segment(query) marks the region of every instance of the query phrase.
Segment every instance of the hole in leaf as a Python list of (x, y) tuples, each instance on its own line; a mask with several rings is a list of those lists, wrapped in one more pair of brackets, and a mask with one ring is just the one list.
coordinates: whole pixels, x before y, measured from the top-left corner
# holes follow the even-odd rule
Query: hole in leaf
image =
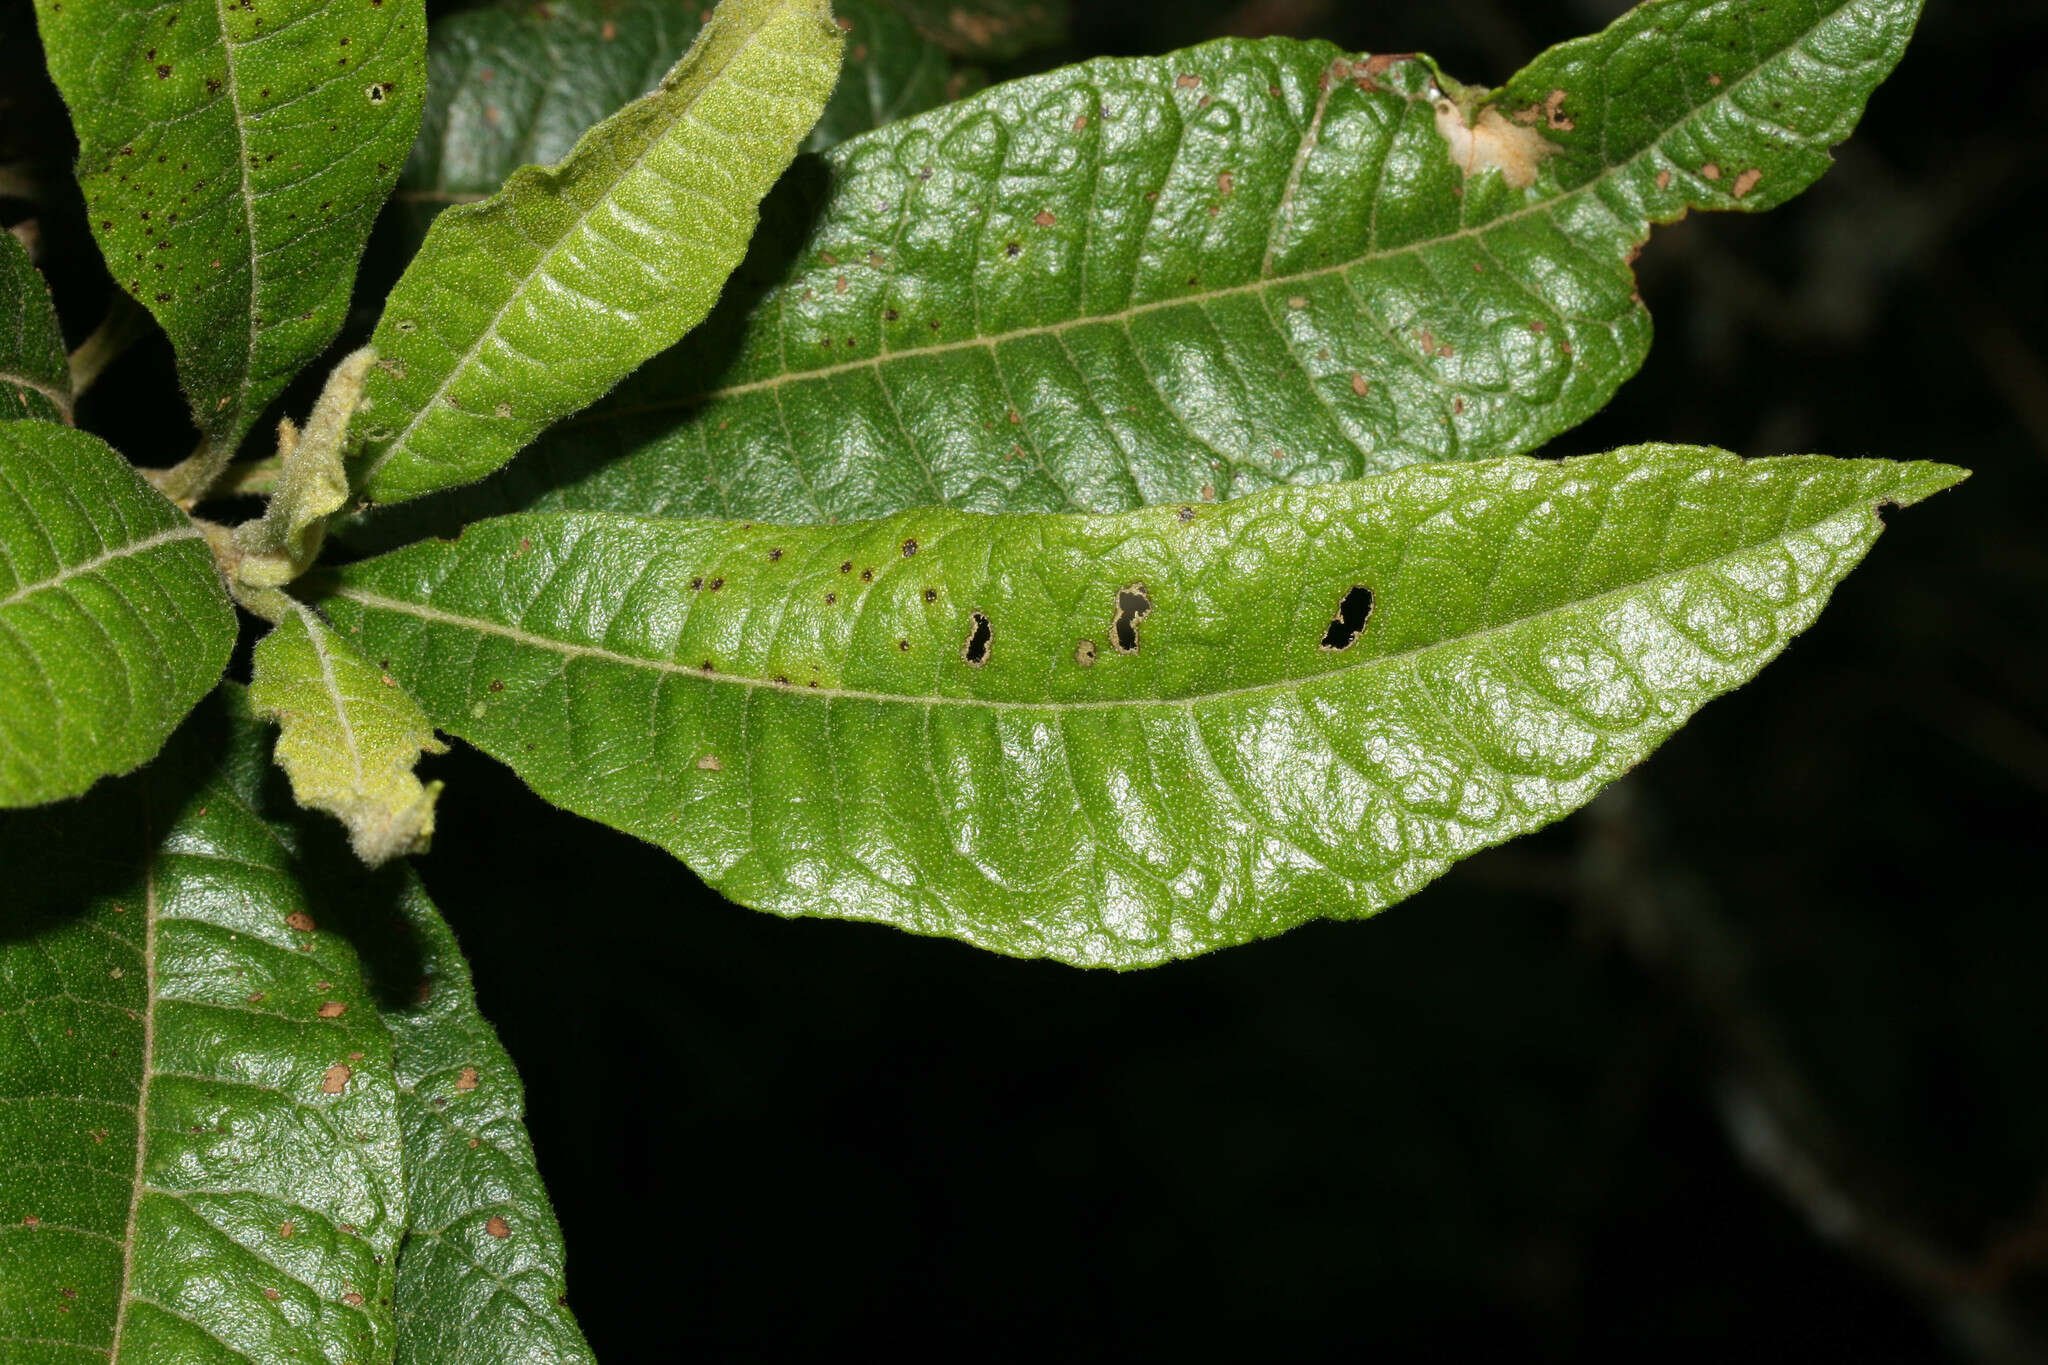
[(1116, 599), (1116, 612), (1113, 624), (1113, 635), (1116, 648), (1122, 653), (1135, 653), (1138, 648), (1137, 626), (1152, 610), (1152, 602), (1142, 584), (1136, 584), (1118, 592)]
[(1349, 648), (1357, 640), (1370, 614), (1373, 603), (1373, 594), (1370, 588), (1360, 585), (1351, 587), (1340, 602), (1336, 616), (1330, 622), (1320, 647), (1327, 650), (1339, 651)]
[(963, 657), (970, 666), (980, 667), (987, 661), (992, 631), (989, 620), (983, 613), (976, 611), (971, 613), (973, 627), (963, 649)]

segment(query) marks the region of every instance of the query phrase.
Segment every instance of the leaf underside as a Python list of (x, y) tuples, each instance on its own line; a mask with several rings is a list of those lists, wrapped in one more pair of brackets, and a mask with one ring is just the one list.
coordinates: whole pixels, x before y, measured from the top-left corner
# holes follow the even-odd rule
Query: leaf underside
[(0, 805), (22, 805), (76, 795), (102, 776), (126, 771), (147, 760), (220, 676), (235, 638), (236, 620), (200, 531), (98, 437), (47, 422), (0, 422)]
[[(696, 34), (704, 11), (669, 0), (564, 0), (544, 6), (496, 5), (458, 12), (435, 24), (429, 39), (429, 91), (420, 134), (392, 199), (404, 235), (416, 243), (443, 208), (488, 198), (523, 164), (550, 164), (567, 155), (587, 129), (656, 86)], [(944, 102), (950, 70), (944, 50), (922, 37), (881, 0), (837, 0), (834, 15), (851, 24), (839, 82), (805, 145), (815, 151), (886, 123)]]
[(422, 752), (437, 753), (445, 749), (412, 699), (308, 608), (296, 606), (255, 648), (250, 700), (257, 713), (280, 723), (275, 758), (289, 775), (299, 804), (336, 815), (348, 830), (355, 853), (373, 867), (401, 855), (424, 850), (432, 834), (437, 785), (424, 787), (412, 771)]
[(705, 316), (746, 247), (762, 197), (787, 165), (832, 91), (842, 39), (824, 0), (724, 0), (659, 88), (593, 128), (559, 165), (522, 168), (493, 199), (444, 211), (391, 295), (371, 342), (379, 354), (355, 429), (363, 442), (357, 483), (372, 497), (393, 501), (480, 478), (510, 458), (550, 423), (587, 405)]
[(37, 1), (38, 19), (50, 72), (71, 111), (80, 146), (77, 171), (96, 237), (115, 280), (155, 315), (172, 341), (194, 420), (211, 444), (233, 446), (292, 378), (332, 340), (344, 318), (355, 265), (415, 133), (424, 92), (425, 21), (419, 4), (339, 0), (290, 0), (167, 8), (150, 0)]
[(1808, 623), (1879, 532), (1878, 502), (1908, 503), (1962, 476), (1943, 466), (1804, 457), (1752, 462), (1698, 448), (1645, 447), (1581, 459), (1418, 466), (1338, 488), (1275, 490), (1221, 506), (1173, 505), (1120, 516), (987, 516), (930, 508), (860, 525), (781, 527), (573, 514), (515, 515), (338, 571), (325, 604), (340, 627), (410, 687), (435, 723), (509, 763), (544, 798), (667, 847), (733, 900), (775, 912), (873, 919), (1021, 955), (1133, 967), (1264, 936), (1318, 916), (1362, 916), (1408, 895), (1461, 856), (1557, 819), (1642, 758), (1709, 698), (1746, 680)]
[(72, 405), (70, 378), (58, 323), (46, 284), (19, 242), (10, 232), (0, 232), (0, 309), (0, 420), (27, 419), (70, 422)]
[[(828, 155), (832, 181), (808, 237), (794, 244), (763, 234), (726, 310), (490, 482), (399, 519), (376, 543), (512, 510), (595, 510), (801, 522), (864, 519), (926, 504), (990, 511), (1109, 511), (1349, 479), (1397, 466), (1526, 452), (1597, 411), (1643, 360), (1652, 333), (1628, 264), (1652, 227), (1694, 209), (1756, 211), (1784, 202), (1819, 176), (1910, 36), (1919, 0), (1662, 0), (1633, 9), (1603, 33), (1549, 50), (1479, 107), (1438, 100), (1428, 59), (1349, 56), (1322, 42), (1225, 40), (1160, 58), (1098, 60), (1009, 84), (842, 144)], [(1459, 169), (1534, 140), (1533, 186), (1516, 189), (1499, 169)], [(1479, 140), (1456, 160), (1439, 122)]]

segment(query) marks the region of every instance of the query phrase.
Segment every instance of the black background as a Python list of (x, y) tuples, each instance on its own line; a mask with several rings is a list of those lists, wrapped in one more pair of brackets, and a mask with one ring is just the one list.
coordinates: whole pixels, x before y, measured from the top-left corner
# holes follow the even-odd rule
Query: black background
[[(482, 1002), (526, 1076), (532, 1133), (569, 1242), (571, 1299), (604, 1361), (946, 1352), (972, 1357), (1311, 1359), (1361, 1355), (2018, 1361), (2048, 1359), (2048, 917), (2039, 852), (2048, 797), (2048, 560), (2041, 500), (2048, 491), (2048, 238), (2036, 199), (2048, 153), (2048, 0), (1934, 0), (1909, 53), (1821, 184), (1770, 215), (1699, 215), (1656, 234), (1638, 268), (1660, 333), (1648, 364), (1601, 416), (1553, 444), (1561, 455), (1654, 438), (1720, 444), (1754, 456), (1807, 450), (1953, 461), (1978, 471), (1966, 486), (1902, 515), (1816, 626), (1750, 686), (1714, 705), (1594, 807), (1533, 838), (1481, 856), (1373, 922), (1306, 927), (1277, 940), (1131, 976), (1083, 972), (841, 922), (785, 922), (727, 905), (659, 851), (539, 804), (506, 771), (462, 748), (430, 766), (448, 785), (436, 847), (420, 870), (472, 956)], [(1072, 48), (1031, 62), (1165, 50), (1229, 32), (1328, 36), (1355, 50), (1429, 50), (1464, 80), (1496, 84), (1545, 45), (1601, 26), (1620, 6), (1595, 0), (1082, 1)], [(52, 272), (70, 321), (95, 317), (94, 288)], [(114, 380), (138, 385), (163, 355), (140, 354)], [(130, 415), (85, 411), (119, 445)]]

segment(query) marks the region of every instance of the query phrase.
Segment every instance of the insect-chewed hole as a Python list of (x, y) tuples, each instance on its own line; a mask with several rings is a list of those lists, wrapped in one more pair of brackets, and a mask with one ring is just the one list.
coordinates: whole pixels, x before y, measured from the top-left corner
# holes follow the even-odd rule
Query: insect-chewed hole
[(1356, 642), (1372, 610), (1373, 594), (1369, 587), (1360, 585), (1351, 587), (1341, 601), (1336, 615), (1331, 621), (1321, 642), (1321, 648), (1334, 651), (1345, 650)]
[(1153, 604), (1142, 583), (1119, 591), (1116, 597), (1116, 611), (1113, 623), (1113, 636), (1116, 648), (1122, 653), (1135, 653), (1138, 648), (1137, 624), (1151, 613)]
[(970, 666), (981, 667), (988, 658), (992, 632), (989, 619), (980, 611), (971, 612), (973, 625), (969, 636), (963, 648), (963, 657)]

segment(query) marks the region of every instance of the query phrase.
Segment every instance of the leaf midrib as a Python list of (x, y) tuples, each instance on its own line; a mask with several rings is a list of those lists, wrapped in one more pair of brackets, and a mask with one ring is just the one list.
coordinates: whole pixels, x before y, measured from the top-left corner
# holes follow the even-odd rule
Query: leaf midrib
[(489, 634), (572, 658), (590, 658), (625, 666), (693, 678), (709, 684), (762, 688), (799, 697), (929, 707), (942, 706), (984, 710), (1058, 713), (1156, 707), (1193, 708), (1238, 697), (1299, 688), (1366, 669), (1398, 665), (1439, 650), (1481, 642), (1535, 622), (1655, 588), (1686, 575), (1720, 567), (1805, 533), (1866, 504), (1872, 517), (1888, 494), (1865, 492), (1823, 516), (1795, 527), (1787, 520), (1772, 536), (1740, 545), (1711, 558), (1655, 573), (1619, 586), (1557, 604), (1466, 633), (1359, 660), (1321, 672), (1176, 697), (1147, 697), (1066, 701), (1016, 701), (987, 698), (910, 694), (784, 683), (625, 654), (607, 648), (557, 640), (511, 626), (345, 586), (335, 587), (334, 594), (369, 608), (413, 616), (424, 621)]
[(90, 559), (65, 567), (52, 576), (24, 586), (0, 602), (0, 609), (11, 607), (37, 594), (60, 586), (71, 579), (92, 573), (112, 562), (141, 555), (166, 544), (187, 540), (203, 539), (203, 532), (196, 526), (188, 524), (173, 526), (142, 539), (109, 547)]
[[(689, 97), (612, 180), (607, 188), (548, 246), (536, 268), (523, 277), (483, 331), (449, 371), (428, 401), (421, 404), (408, 424), (364, 470), (357, 484), (366, 487), (381, 469), (400, 452), (410, 450), (407, 442), (442, 400), (457, 377), (466, 373), (487, 341), (495, 337), (502, 322), (562, 249), (564, 244), (578, 235), (595, 212), (615, 199), (617, 186), (638, 171), (710, 90), (772, 26), (765, 20), (735, 48), (723, 66), (706, 78), (698, 90)], [(800, 0), (784, 0), (777, 11), (785, 12)], [(507, 193), (518, 170), (497, 193)], [(569, 156), (581, 149), (581, 141)], [(692, 44), (701, 42), (705, 31)]]
[[(887, 329), (880, 331), (882, 349), (875, 355), (809, 369), (797, 370), (675, 398), (585, 410), (562, 425), (579, 425), (618, 417), (696, 407), (727, 398), (778, 388), (786, 383), (807, 381), (878, 367), (893, 360), (975, 349), (990, 349), (1016, 339), (1059, 334), (1083, 326), (1127, 323), (1129, 319), (1165, 309), (1189, 306), (1317, 279), (1484, 234), (1535, 214), (1549, 212), (1600, 188), (1660, 148), (1673, 132), (1734, 95), (1763, 71), (1857, 1), (1843, 0), (1795, 38), (1759, 59), (1750, 72), (1690, 109), (1639, 150), (1622, 161), (1609, 164), (1582, 185), (1471, 226), (1396, 247), (1370, 251), (1348, 260), (1279, 276), (1262, 272), (1258, 279), (1048, 323), (953, 341), (889, 349)], [(1649, 220), (1654, 223), (1675, 221), (1681, 214)], [(1418, 97), (1404, 96), (1411, 107)]]
[[(246, 345), (241, 358), (239, 381), (231, 419), (238, 421), (242, 417), (250, 383), (259, 336), (261, 279), (254, 191), (250, 179), (250, 154), (245, 111), (240, 97), (236, 58), (237, 43), (232, 39), (228, 23), (227, 0), (215, 0), (216, 13), (220, 27), (229, 105), (233, 112), (238, 148), (236, 157), (243, 201), (249, 270), (249, 321)], [(208, 419), (216, 418), (217, 414), (205, 414)]]
[(137, 1221), (146, 1186), (149, 1100), (153, 1075), (157, 994), (155, 936), (160, 905), (157, 888), (157, 860), (153, 850), (144, 866), (143, 991), (141, 1070), (135, 1112), (135, 1157), (131, 1178), (131, 1195), (122, 1238), (123, 1259), (115, 1329), (107, 1354), (110, 1365), (118, 1365), (129, 1310), (135, 1298), (133, 1292)]

